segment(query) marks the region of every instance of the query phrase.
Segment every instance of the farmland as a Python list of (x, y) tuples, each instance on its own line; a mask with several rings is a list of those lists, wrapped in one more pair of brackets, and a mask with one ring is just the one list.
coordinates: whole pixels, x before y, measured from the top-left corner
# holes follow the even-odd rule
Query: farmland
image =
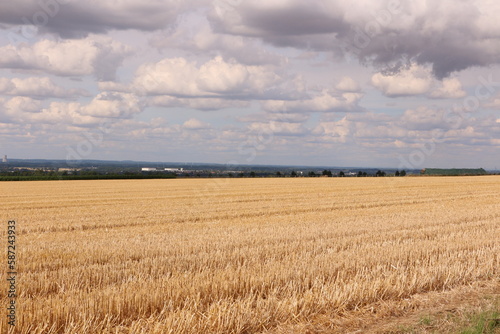
[[(17, 322), (14, 333), (259, 333), (350, 332), (381, 319), (397, 316), (421, 307), (426, 295), (435, 298), (473, 287), (499, 293), (500, 259), (500, 176), (477, 177), (333, 178), (204, 179), (12, 182), (0, 183), (1, 236), (6, 246), (7, 221), (15, 218), (17, 226), (18, 272)], [(2, 279), (0, 294), (2, 310), (7, 303), (7, 283)], [(0, 328), (7, 328), (7, 318), (1, 315)]]

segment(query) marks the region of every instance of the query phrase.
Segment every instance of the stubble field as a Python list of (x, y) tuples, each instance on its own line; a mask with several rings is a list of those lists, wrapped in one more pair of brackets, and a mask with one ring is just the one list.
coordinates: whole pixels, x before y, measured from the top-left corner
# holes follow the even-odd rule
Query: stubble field
[[(436, 178), (319, 178), (131, 180), (16, 182), (0, 184), (1, 237), (5, 255), (7, 248), (7, 221), (16, 218), (18, 270), (17, 324), (12, 333), (322, 333), (370, 332), (370, 324), (414, 310), (425, 304), (423, 296), (440, 296), (462, 289), (488, 287), (489, 291), (499, 292), (500, 255), (500, 176)], [(0, 295), (1, 309), (6, 310), (8, 285), (2, 279)], [(9, 327), (3, 314), (0, 319), (2, 331)]]

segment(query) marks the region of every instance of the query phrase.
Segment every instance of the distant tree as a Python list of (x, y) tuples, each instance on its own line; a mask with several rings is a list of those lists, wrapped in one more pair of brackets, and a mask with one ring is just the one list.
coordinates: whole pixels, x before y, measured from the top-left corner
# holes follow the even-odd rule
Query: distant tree
[(406, 176), (406, 172), (407, 171), (403, 170), (400, 172), (400, 176)]
[(386, 173), (380, 170), (379, 169), (376, 173), (377, 178), (378, 177), (382, 177), (386, 175)]
[(398, 169), (395, 173), (396, 178), (397, 177), (400, 176), (400, 173)]
[(357, 175), (357, 177), (362, 177), (363, 175), (363, 174), (360, 170)]
[(366, 177), (368, 175), (367, 172), (363, 172), (363, 176)]
[(297, 177), (297, 173), (294, 171), (291, 172), (291, 177)]
[(251, 177), (255, 177), (256, 175), (257, 174), (253, 171), (251, 171), (249, 175)]
[(46, 173), (41, 169), (36, 169), (34, 173), (34, 175), (39, 176), (43, 175)]
[(339, 172), (339, 177), (344, 177), (345, 175), (346, 174), (342, 171)]
[(329, 170), (324, 170), (322, 173), (323, 177), (324, 176), (332, 177), (332, 172)]
[(279, 170), (276, 174), (277, 177), (282, 177), (282, 174)]
[(245, 174), (244, 173), (240, 173), (239, 172), (238, 177), (244, 177)]
[(309, 177), (316, 177), (316, 174), (312, 171), (311, 170), (308, 174)]

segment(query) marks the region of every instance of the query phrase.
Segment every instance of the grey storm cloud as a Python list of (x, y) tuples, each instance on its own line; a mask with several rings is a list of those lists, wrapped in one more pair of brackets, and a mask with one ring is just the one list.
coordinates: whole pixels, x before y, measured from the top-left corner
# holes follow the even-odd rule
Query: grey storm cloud
[(353, 57), (364, 63), (382, 67), (396, 72), (411, 62), (431, 65), (434, 75), (439, 78), (447, 77), (450, 73), (476, 66), (486, 66), (500, 62), (500, 25), (495, 18), (500, 14), (500, 7), (496, 2), (487, 0), (433, 1), (388, 0), (384, 1), (355, 1), (355, 2), (316, 0), (306, 2), (295, 0), (282, 1), (274, 3), (262, 0), (249, 2), (240, 1), (232, 7), (213, 11), (210, 16), (211, 22), (217, 31), (231, 34), (257, 37), (273, 45), (320, 51), (333, 51), (338, 58)]
[(251, 36), (278, 47), (292, 47), (300, 49), (332, 52), (337, 59), (353, 58), (364, 64), (375, 65), (383, 70), (396, 72), (411, 62), (431, 65), (434, 75), (440, 79), (446, 77), (451, 73), (476, 66), (487, 66), (500, 63), (500, 24), (496, 18), (500, 12), (500, 5), (492, 0), (443, 0), (438, 2), (427, 0), (342, 1), (338, 0), (286, 0), (280, 1), (258, 0), (251, 1), (235, 0), (151, 0), (147, 1), (131, 0), (118, 1), (30, 0), (0, 1), (0, 25), (26, 28), (36, 26), (39, 33), (54, 33), (64, 38), (82, 38), (91, 33), (97, 34), (115, 30), (135, 29), (145, 31), (159, 30), (177, 23), (182, 13), (199, 8), (211, 8), (208, 16), (213, 29), (218, 33), (240, 36)]
[(163, 28), (175, 22), (181, 6), (185, 6), (180, 0), (157, 0), (141, 1), (135, 0), (115, 1), (101, 1), (95, 0), (83, 1), (61, 0), (22, 0), (18, 1), (0, 1), (0, 24), (28, 26), (36, 26), (39, 32), (46, 32), (55, 33), (64, 38), (79, 38), (84, 37), (91, 33), (105, 33), (112, 29), (120, 30), (133, 29), (151, 31)]

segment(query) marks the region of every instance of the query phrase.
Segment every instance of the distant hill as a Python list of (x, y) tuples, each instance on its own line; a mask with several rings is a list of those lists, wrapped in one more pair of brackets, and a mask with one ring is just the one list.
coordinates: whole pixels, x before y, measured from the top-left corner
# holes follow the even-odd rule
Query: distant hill
[(459, 169), (446, 169), (430, 168), (426, 168), (421, 171), (421, 175), (436, 176), (454, 176), (477, 175), (485, 175), (489, 174), (482, 168), (472, 169), (465, 169), (467, 168)]

